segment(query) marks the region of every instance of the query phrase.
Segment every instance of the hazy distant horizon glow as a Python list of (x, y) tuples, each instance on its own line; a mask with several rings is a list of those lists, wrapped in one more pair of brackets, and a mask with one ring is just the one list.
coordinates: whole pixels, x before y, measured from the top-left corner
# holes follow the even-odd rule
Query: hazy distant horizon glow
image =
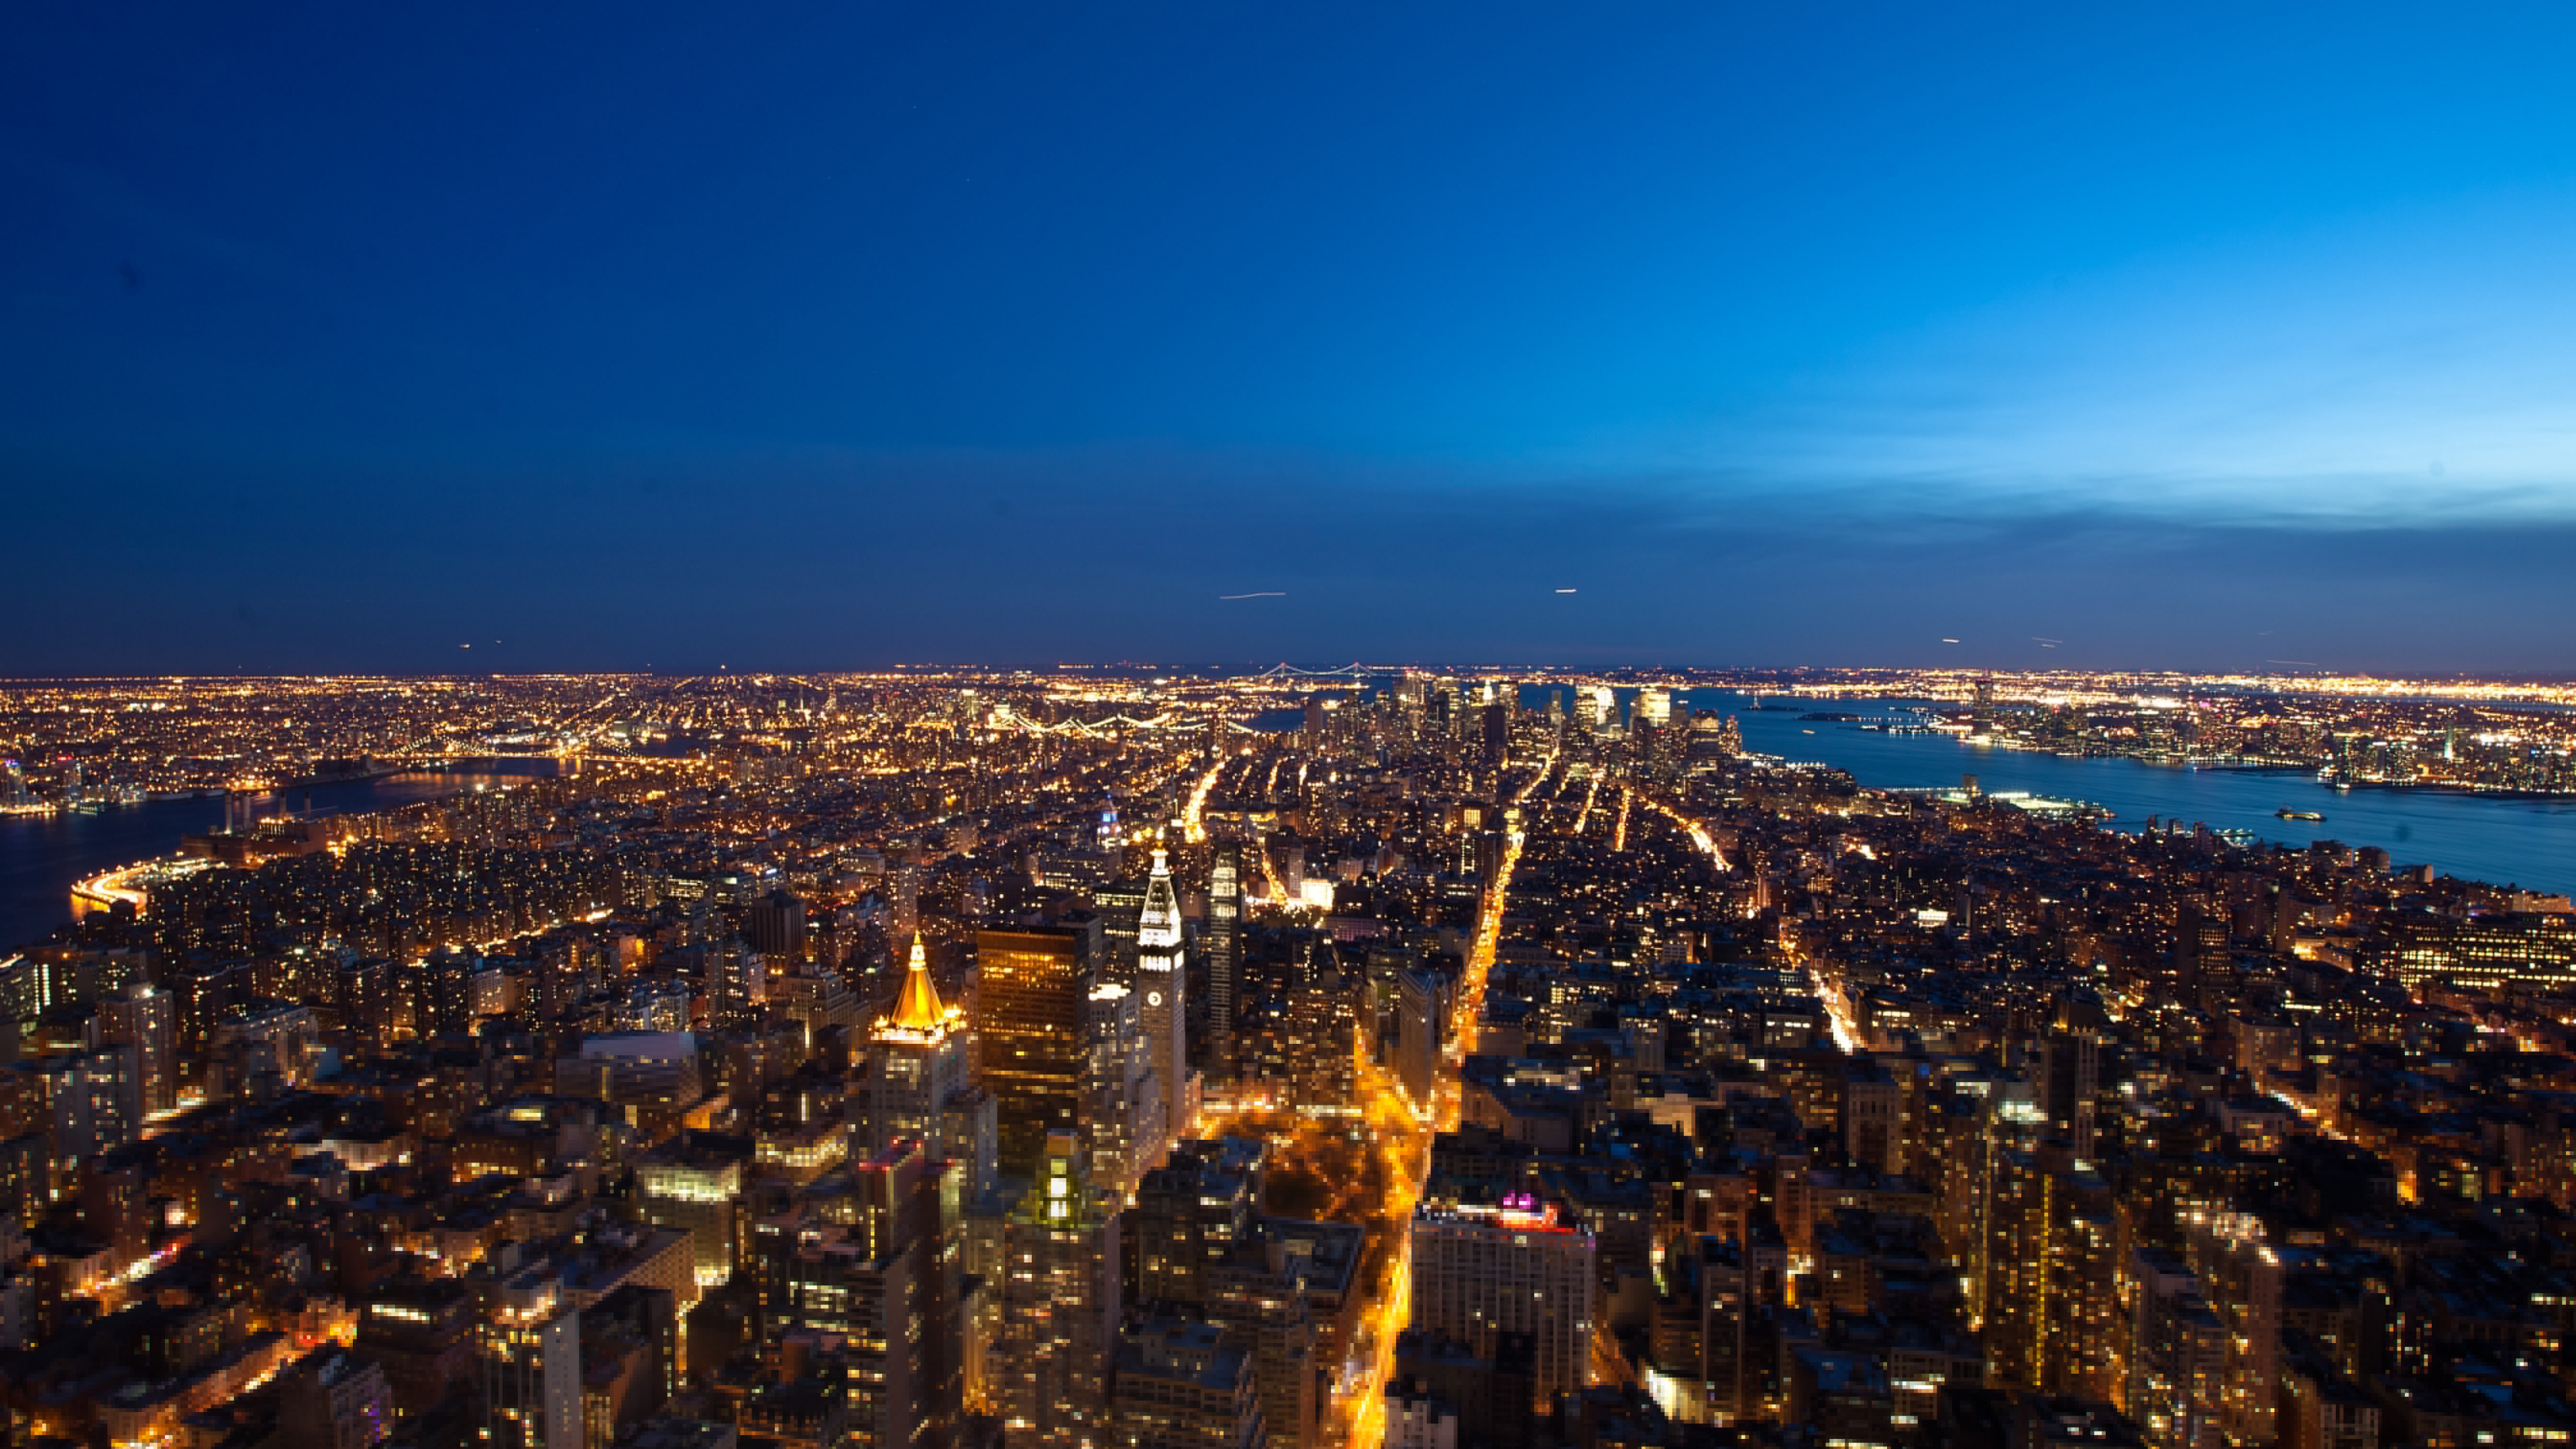
[(1917, 505), (2014, 512), (2065, 504), (2202, 520), (2332, 524), (2576, 518), (2576, 293), (2559, 274), (2576, 247), (2576, 211), (2521, 196), (2457, 207), (2442, 215), (2375, 218), (2146, 263), (1951, 317), (1886, 342), (1819, 379), (1803, 379), (1716, 430), (1703, 455), (1754, 480), (1880, 492)]
[(0, 468), (18, 505), (17, 610), (0, 671), (440, 668), (477, 638), (496, 668), (825, 667), (917, 658), (1507, 657), (1681, 662), (2245, 667), (2282, 656), (2353, 670), (2576, 672), (2576, 171), (2576, 93), (2560, 74), (2576, 13), (2174, 8), (2130, 16), (2009, 5), (1944, 13), (1421, 7), (1254, 13), (1016, 6), (843, 14), (752, 32), (684, 7), (456, 8), (412, 17), (293, 5), (250, 22), (174, 5), (126, 23), (68, 4), (37, 9), (0, 65), (0, 175), (34, 224), (0, 230)]

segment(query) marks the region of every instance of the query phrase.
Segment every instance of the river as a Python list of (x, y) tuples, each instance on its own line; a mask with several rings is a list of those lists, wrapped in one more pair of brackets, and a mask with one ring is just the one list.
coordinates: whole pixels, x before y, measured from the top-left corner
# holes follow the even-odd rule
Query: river
[[(1886, 734), (1847, 723), (1801, 719), (1809, 712), (1898, 717), (1921, 700), (1766, 698), (1767, 708), (1749, 709), (1756, 697), (1728, 689), (1696, 689), (1674, 695), (1696, 713), (1736, 713), (1748, 750), (1843, 769), (1864, 785), (1890, 788), (1958, 786), (1970, 774), (1988, 791), (2016, 790), (2095, 803), (2113, 812), (2111, 828), (2140, 830), (2150, 817), (2250, 831), (2260, 839), (2301, 847), (2320, 839), (2387, 849), (2398, 864), (2431, 864), (2445, 874), (2553, 893), (2576, 891), (2576, 798), (2522, 799), (2447, 791), (2359, 787), (2344, 793), (2318, 783), (2310, 773), (2180, 768), (2115, 758), (2080, 758), (1970, 744), (1951, 734)], [(1570, 709), (1573, 693), (1567, 686), (1524, 684), (1516, 693), (1523, 709), (1544, 709), (1553, 695)], [(1255, 727), (1290, 731), (1302, 721), (1301, 710), (1281, 707), (1254, 718)], [(2284, 820), (2275, 813), (2283, 807), (2321, 813), (2323, 821)], [(1627, 717), (1637, 690), (1617, 689), (1620, 714)]]
[[(99, 812), (0, 816), (0, 951), (40, 939), (70, 919), (69, 892), (73, 882), (105, 869), (176, 851), (183, 835), (221, 828), (225, 817), (225, 800), (213, 797), (106, 807)], [(552, 760), (471, 761), (474, 768), (401, 774), (365, 780), (321, 784), (259, 799), (261, 812), (333, 815), (389, 809), (474, 788), (509, 783), (554, 770)]]
[[(1905, 702), (1771, 699), (1769, 709), (1746, 711), (1747, 696), (1729, 691), (1695, 690), (1682, 695), (1696, 712), (1736, 712), (1748, 749), (1847, 770), (1862, 784), (1881, 787), (1954, 786), (1973, 773), (1984, 790), (2024, 790), (2046, 796), (2096, 802), (2114, 812), (2113, 828), (2139, 829), (2150, 816), (2252, 831), (2260, 838), (2300, 847), (2319, 839), (2386, 848), (2399, 863), (2429, 863), (2446, 874), (2552, 892), (2576, 891), (2576, 799), (2519, 799), (2430, 790), (2359, 788), (2340, 793), (2304, 774), (2180, 768), (2112, 758), (2079, 758), (1971, 745), (1952, 735), (1890, 735), (1848, 724), (1800, 719), (1811, 710), (1869, 715), (1898, 713)], [(2274, 813), (2284, 807), (2322, 813), (2323, 821), (2283, 820)]]

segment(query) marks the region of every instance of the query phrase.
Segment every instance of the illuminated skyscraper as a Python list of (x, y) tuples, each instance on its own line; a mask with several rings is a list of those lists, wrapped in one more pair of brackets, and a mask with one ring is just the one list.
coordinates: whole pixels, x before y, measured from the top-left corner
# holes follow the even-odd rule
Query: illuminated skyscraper
[(1262, 1417), (1261, 1449), (1313, 1449), (1322, 1397), (1316, 1366), (1329, 1340), (1309, 1293), (1319, 1259), (1313, 1243), (1299, 1235), (1318, 1226), (1262, 1216), (1267, 1151), (1259, 1141), (1232, 1138), (1178, 1142), (1163, 1167), (1147, 1174), (1137, 1199), (1128, 1241), (1137, 1257), (1127, 1284), (1140, 1301), (1180, 1309), (1219, 1327), (1226, 1343), (1251, 1353)]
[(692, 1234), (694, 1272), (702, 1287), (726, 1283), (733, 1273), (742, 1225), (743, 1169), (750, 1141), (691, 1132), (654, 1150), (637, 1164), (638, 1197), (645, 1219), (656, 1226), (684, 1229)]
[(2135, 1248), (2122, 1276), (2130, 1310), (2120, 1405), (2156, 1449), (2215, 1449), (2224, 1442), (2226, 1329), (2203, 1296), (2200, 1281), (2175, 1253), (2152, 1247)]
[(1599, 733), (1614, 732), (1618, 721), (1618, 712), (1615, 689), (1607, 685), (1583, 685), (1578, 689), (1576, 718), (1588, 731)]
[(132, 1044), (136, 1049), (140, 1111), (149, 1114), (165, 1113), (177, 1107), (179, 1078), (176, 1037), (176, 998), (147, 983), (135, 982), (102, 1006), (104, 1037), (108, 1042)]
[(1497, 1333), (1520, 1332), (1534, 1335), (1537, 1345), (1535, 1410), (1551, 1408), (1558, 1394), (1580, 1389), (1586, 1381), (1593, 1334), (1596, 1245), (1590, 1230), (1560, 1223), (1553, 1208), (1516, 1194), (1495, 1205), (1424, 1202), (1412, 1217), (1411, 1329), (1435, 1332), (1467, 1344), (1478, 1357), (1491, 1357)]
[(969, 1029), (958, 1009), (943, 1005), (930, 977), (924, 944), (916, 933), (904, 984), (893, 1012), (878, 1021), (870, 1037), (866, 1070), (867, 1088), (865, 1112), (853, 1125), (851, 1161), (872, 1161), (906, 1138), (926, 1144), (932, 1157), (959, 1165), (961, 1189), (970, 1201), (989, 1185), (995, 1168), (997, 1118), (994, 1098), (975, 1084), (970, 1071)]
[(1267, 1147), (1258, 1139), (1232, 1138), (1176, 1143), (1164, 1165), (1145, 1175), (1133, 1210), (1136, 1257), (1131, 1278), (1140, 1299), (1205, 1308), (1212, 1297), (1208, 1270), (1254, 1237), (1264, 1204)]
[(1426, 1112), (1433, 1106), (1443, 1043), (1444, 1009), (1452, 982), (1446, 982), (1432, 970), (1416, 968), (1397, 972), (1394, 982), (1396, 1077), (1409, 1101)]
[(918, 935), (920, 869), (909, 860), (892, 866), (887, 872), (886, 885), (891, 928), (896, 940), (904, 939)]
[(1185, 996), (1187, 978), (1184, 966), (1180, 912), (1165, 851), (1155, 850), (1145, 900), (1139, 916), (1137, 986), (1144, 1046), (1154, 1074), (1162, 1080), (1165, 1114), (1146, 1155), (1158, 1156), (1163, 1145), (1187, 1133), (1196, 1098), (1188, 1056)]
[(2040, 1036), (2039, 1104), (2051, 1135), (2064, 1139), (2077, 1159), (2093, 1158), (2098, 1128), (2099, 1043), (2086, 1023), (2075, 1018), (2069, 1006), (2062, 1003), (2059, 1021)]
[(1113, 1210), (1088, 1182), (1078, 1136), (1068, 1131), (1048, 1134), (1038, 1159), (1035, 1185), (1011, 1213), (1004, 1227), (1003, 1335), (990, 1354), (995, 1393), (1002, 1411), (1005, 1449), (1105, 1449), (1111, 1440), (1108, 1370), (1119, 1315), (1119, 1231)]
[(553, 1021), (578, 1010), (579, 1005), (599, 986), (595, 963), (587, 942), (578, 937), (557, 937), (546, 942), (540, 951), (533, 983), (534, 1007), (539, 1020)]
[(2114, 1318), (2116, 1227), (2109, 1191), (2090, 1164), (2073, 1159), (2063, 1140), (2051, 1138), (2029, 1151), (1989, 1141), (1983, 1182), (1983, 1260), (1975, 1279), (1983, 1296), (1981, 1321), (1989, 1381), (2051, 1393), (2098, 1397), (2110, 1390), (2109, 1352)]
[(1122, 1199), (1135, 1188), (1139, 1176), (1159, 1154), (1165, 1117), (1164, 1091), (1146, 1047), (1138, 992), (1122, 983), (1106, 982), (1092, 987), (1087, 1004), (1083, 1122), (1092, 1182)]
[(1299, 1110), (1337, 1110), (1355, 1103), (1355, 1058), (1361, 990), (1345, 969), (1343, 958), (1325, 939), (1310, 943), (1307, 964), (1288, 989), (1285, 1014), (1278, 1026), (1274, 1080), (1288, 1092), (1290, 1102)]
[(795, 959), (801, 952), (807, 932), (807, 909), (804, 901), (788, 891), (777, 890), (752, 902), (745, 908), (743, 918), (745, 935), (753, 947), (774, 962)]
[(788, 1016), (805, 1024), (812, 1033), (836, 1026), (853, 1027), (860, 1025), (861, 1003), (838, 972), (822, 964), (803, 963), (789, 974), (772, 977), (769, 983), (773, 997)]
[(766, 971), (762, 956), (738, 939), (709, 947), (705, 959), (704, 990), (708, 1000), (710, 1021), (719, 1028), (750, 1023), (766, 1000)]
[(1107, 972), (1113, 978), (1132, 983), (1135, 971), (1137, 934), (1147, 892), (1147, 882), (1130, 877), (1123, 877), (1092, 886), (1088, 892), (1093, 912), (1101, 918)]
[(583, 1449), (585, 1441), (578, 1309), (560, 1299), (558, 1282), (550, 1265), (532, 1268), (499, 1284), (489, 1319), (479, 1326), (476, 1343), (482, 1391), (483, 1441), (507, 1449)]
[(919, 1141), (901, 1139), (885, 1151), (850, 1166), (847, 1193), (810, 1199), (758, 1225), (760, 1335), (765, 1351), (776, 1352), (790, 1332), (807, 1331), (843, 1337), (852, 1356), (850, 1420), (860, 1442), (934, 1449), (949, 1443), (962, 1410), (964, 1327), (960, 1313), (958, 1231), (944, 1182), (958, 1167), (930, 1160)]
[(1102, 933), (1097, 918), (1084, 918), (1076, 925), (979, 930), (979, 1016), (984, 1084), (996, 1100), (998, 1157), (1002, 1171), (1022, 1176), (1036, 1169), (1049, 1133), (1079, 1131), (1086, 1060), (1085, 1022), (1090, 991), (1101, 977)]
[(1242, 846), (1235, 841), (1217, 842), (1212, 853), (1207, 903), (1207, 922), (1201, 945), (1206, 958), (1209, 993), (1205, 1068), (1210, 1078), (1229, 1083), (1234, 1076), (1234, 1032), (1240, 971), (1242, 898)]
[(1322, 750), (1331, 741), (1333, 725), (1344, 701), (1341, 695), (1317, 693), (1308, 697), (1303, 708), (1301, 742), (1307, 750)]
[(1430, 681), (1427, 677), (1407, 670), (1395, 680), (1391, 687), (1391, 695), (1400, 716), (1418, 729), (1421, 716), (1428, 702)]
[(1460, 707), (1456, 683), (1450, 680), (1433, 680), (1426, 684), (1422, 716), (1422, 730), (1426, 736), (1443, 737), (1453, 733)]

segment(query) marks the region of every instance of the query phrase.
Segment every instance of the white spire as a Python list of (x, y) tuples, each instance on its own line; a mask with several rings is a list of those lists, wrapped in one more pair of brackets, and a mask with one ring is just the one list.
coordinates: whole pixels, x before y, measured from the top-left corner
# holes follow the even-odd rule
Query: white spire
[(1137, 940), (1140, 951), (1177, 951), (1182, 941), (1181, 917), (1165, 851), (1158, 848), (1154, 852), (1146, 894), (1140, 911)]

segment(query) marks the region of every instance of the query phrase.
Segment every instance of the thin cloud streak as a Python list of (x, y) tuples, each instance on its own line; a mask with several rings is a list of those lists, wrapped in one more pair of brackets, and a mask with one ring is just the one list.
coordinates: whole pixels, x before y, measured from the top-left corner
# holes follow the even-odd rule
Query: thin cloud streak
[[(840, 454), (557, 467), (541, 473), (210, 471), (201, 497), (130, 526), (124, 566), (188, 577), (204, 607), (181, 611), (87, 588), (79, 553), (42, 550), (23, 567), (20, 624), (0, 647), (0, 671), (456, 668), (458, 638), (509, 640), (476, 668), (852, 667), (926, 656), (1018, 663), (1118, 657), (1217, 662), (1303, 657), (1623, 662), (2247, 667), (2290, 654), (2342, 668), (2575, 670), (2560, 623), (2576, 608), (2576, 583), (2558, 563), (2576, 543), (2576, 524), (2364, 528), (2156, 519), (2115, 507), (2028, 513), (1881, 506), (1872, 514), (1748, 489), (1722, 505), (1684, 479), (1496, 476), (1306, 459), (1103, 449), (1074, 454)], [(283, 537), (327, 508), (350, 548), (298, 547), (254, 560), (208, 553), (200, 541), (214, 517)], [(1279, 582), (1258, 609), (1205, 607), (1249, 571)], [(94, 470), (55, 484), (113, 497), (120, 479)], [(1576, 599), (1528, 586), (1532, 577), (1585, 580)], [(280, 588), (331, 608), (276, 608)], [(1152, 539), (1154, 568), (1129, 568), (1141, 538)], [(1934, 642), (1927, 617), (1967, 644)]]

